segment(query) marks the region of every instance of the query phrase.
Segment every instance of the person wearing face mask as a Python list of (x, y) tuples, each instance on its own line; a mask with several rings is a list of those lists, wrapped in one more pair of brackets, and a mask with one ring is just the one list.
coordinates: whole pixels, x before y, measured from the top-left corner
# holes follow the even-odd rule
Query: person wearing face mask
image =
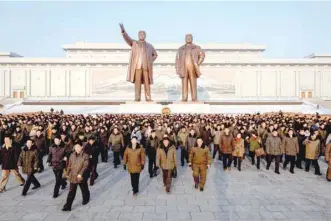
[(299, 147), (298, 140), (293, 131), (293, 129), (289, 129), (288, 133), (286, 135), (283, 139), (283, 153), (285, 153), (285, 161), (283, 165), (283, 169), (285, 170), (288, 163), (290, 162), (290, 171), (293, 175), (294, 171), (295, 161), (295, 157), (299, 152)]
[(43, 172), (44, 169), (43, 158), (46, 154), (46, 140), (40, 129), (38, 129), (34, 138), (34, 142), (36, 147), (37, 147), (38, 153), (38, 163), (39, 173)]
[(147, 153), (149, 160), (149, 165), (148, 163), (149, 169), (150, 178), (152, 178), (156, 176), (157, 175), (156, 162), (156, 151), (159, 145), (160, 141), (156, 135), (156, 133), (154, 129), (153, 131), (152, 129), (151, 134), (147, 141), (146, 146)]
[(195, 184), (195, 189), (196, 189), (200, 188), (201, 193), (204, 189), (204, 186), (206, 182), (207, 170), (211, 165), (211, 157), (210, 152), (208, 148), (204, 143), (202, 138), (197, 138), (197, 143), (195, 147), (193, 147), (190, 153), (189, 160), (189, 166), (192, 167), (193, 173), (193, 177)]
[(61, 187), (62, 185), (62, 189), (66, 189), (67, 183), (63, 177), (63, 170), (66, 164), (67, 159), (66, 154), (65, 146), (63, 142), (62, 143), (61, 138), (58, 134), (54, 139), (54, 143), (49, 149), (49, 153), (47, 161), (48, 166), (52, 166), (53, 168), (53, 172), (55, 176), (55, 180), (56, 180), (53, 193), (53, 198), (57, 198), (59, 194), (60, 185)]
[(125, 171), (127, 168), (129, 173), (130, 173), (132, 189), (133, 191), (133, 196), (136, 197), (139, 191), (139, 179), (141, 171), (144, 169), (145, 161), (145, 154), (144, 149), (137, 141), (137, 137), (132, 137), (131, 142), (127, 148), (126, 148), (123, 159), (123, 164)]
[(63, 208), (62, 211), (71, 211), (73, 201), (74, 201), (76, 195), (77, 187), (79, 186), (81, 190), (82, 194), (83, 201), (82, 204), (85, 205), (89, 202), (90, 198), (90, 193), (87, 182), (88, 176), (87, 174), (86, 174), (89, 162), (89, 155), (83, 152), (83, 144), (81, 141), (77, 141), (74, 145), (74, 151), (70, 156), (68, 166), (67, 168), (68, 172), (68, 179), (70, 183), (70, 187), (66, 203)]
[(179, 131), (177, 140), (178, 140), (179, 145), (181, 149), (181, 166), (184, 166), (184, 159), (186, 159), (187, 164), (188, 162), (188, 134), (185, 127), (184, 127)]
[(220, 151), (219, 150), (220, 136), (221, 138), (222, 132), (221, 125), (217, 125), (215, 129), (212, 131), (213, 143), (214, 146), (213, 151), (213, 158), (214, 160), (217, 152), (219, 153), (219, 158), (217, 159), (221, 160), (222, 156)]
[(223, 170), (226, 171), (226, 170), (230, 171), (231, 169), (232, 154), (233, 148), (233, 137), (231, 133), (230, 135), (230, 131), (228, 127), (226, 127), (222, 136), (221, 134), (220, 143), (220, 152), (222, 153), (223, 161)]
[(0, 193), (5, 191), (6, 190), (6, 186), (9, 179), (10, 173), (12, 172), (22, 187), (24, 185), (25, 181), (19, 172), (17, 163), (21, 152), (21, 148), (16, 145), (9, 134), (5, 134), (4, 137), (4, 143), (2, 147), (1, 149), (0, 147), (0, 164), (2, 164), (2, 173), (0, 187)]
[(124, 142), (123, 135), (120, 133), (119, 132), (117, 128), (114, 128), (113, 132), (110, 136), (108, 142), (111, 147), (111, 148), (113, 152), (113, 158), (114, 168), (117, 168), (120, 163), (120, 152), (121, 150), (124, 146)]
[(315, 175), (322, 175), (320, 171), (320, 166), (319, 168), (318, 160), (320, 152), (320, 140), (316, 139), (316, 134), (311, 134), (304, 142), (304, 143), (306, 147), (306, 160), (305, 171), (308, 172), (310, 168), (311, 162), (315, 168)]
[(299, 153), (297, 154), (296, 167), (300, 169), (303, 169), (302, 165), (302, 161), (306, 160), (305, 159), (305, 146), (303, 142), (305, 141), (307, 137), (306, 137), (304, 128), (301, 128), (299, 131), (299, 133), (297, 137), (298, 141), (299, 149)]
[(41, 186), (40, 184), (34, 175), (37, 172), (38, 168), (38, 153), (37, 148), (34, 144), (34, 143), (33, 139), (29, 138), (28, 137), (26, 144), (20, 154), (20, 156), (18, 162), (18, 167), (21, 168), (23, 173), (27, 175), (27, 179), (23, 188), (22, 195), (26, 196), (28, 190), (29, 190), (31, 183), (35, 186), (31, 189), (36, 189), (40, 187)]
[(161, 167), (163, 175), (163, 183), (165, 187), (167, 194), (170, 194), (171, 183), (172, 179), (171, 174), (175, 167), (176, 168), (177, 168), (177, 164), (176, 160), (177, 158), (176, 151), (176, 147), (173, 145), (168, 137), (164, 137), (159, 148), (157, 150), (156, 160), (156, 164), (157, 168)]
[[(243, 157), (245, 153), (244, 141), (245, 140), (241, 138), (241, 134), (242, 133), (238, 132), (235, 139), (233, 141), (233, 148), (232, 155), (235, 168), (238, 164), (238, 170), (241, 171), (241, 166)], [(230, 166), (231, 168), (232, 159), (230, 162)]]

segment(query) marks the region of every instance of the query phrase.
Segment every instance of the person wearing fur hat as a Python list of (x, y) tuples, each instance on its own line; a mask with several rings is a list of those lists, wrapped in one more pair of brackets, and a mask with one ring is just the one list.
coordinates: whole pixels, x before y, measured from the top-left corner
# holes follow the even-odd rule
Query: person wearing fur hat
[(260, 168), (260, 162), (261, 156), (256, 155), (256, 150), (262, 148), (262, 139), (259, 137), (258, 137), (256, 132), (253, 132), (250, 138), (248, 135), (246, 138), (246, 140), (249, 144), (249, 155), (251, 159), (251, 164), (254, 165), (255, 165), (255, 155), (257, 160), (257, 166), (256, 164), (258, 171)]
[(55, 184), (53, 194), (53, 198), (57, 198), (59, 195), (59, 190), (62, 185), (62, 189), (66, 189), (67, 183), (63, 177), (63, 169), (65, 168), (67, 159), (66, 155), (65, 144), (61, 141), (61, 137), (62, 136), (58, 135), (54, 137), (54, 143), (49, 149), (49, 153), (47, 161), (48, 166), (52, 166), (54, 175), (55, 177)]
[(285, 161), (283, 165), (283, 169), (285, 170), (288, 163), (290, 162), (290, 171), (293, 175), (294, 172), (295, 160), (296, 155), (299, 153), (299, 147), (298, 140), (294, 133), (293, 129), (289, 129), (288, 133), (283, 137), (283, 152), (285, 155)]
[(200, 192), (204, 191), (204, 186), (206, 182), (207, 170), (209, 168), (210, 168), (212, 162), (211, 158), (211, 154), (207, 145), (205, 145), (202, 138), (197, 138), (197, 145), (193, 147), (190, 153), (189, 160), (189, 166), (192, 168), (193, 172), (193, 177), (195, 184), (195, 189), (198, 189), (200, 186)]
[(129, 144), (124, 153), (123, 162), (123, 166), (126, 171), (127, 168), (130, 175), (133, 194), (136, 197), (139, 191), (139, 179), (141, 171), (144, 169), (145, 161), (145, 152), (143, 147), (137, 141), (137, 137), (133, 136), (131, 140), (131, 144)]
[(123, 135), (119, 132), (118, 128), (114, 128), (112, 133), (109, 138), (108, 142), (111, 147), (111, 148), (113, 152), (113, 158), (114, 168), (116, 168), (121, 164), (120, 159), (120, 152), (123, 147), (124, 149), (124, 142)]
[(23, 173), (27, 174), (27, 178), (25, 184), (23, 188), (22, 195), (25, 196), (30, 187), (31, 183), (35, 186), (31, 189), (36, 189), (40, 187), (41, 186), (40, 184), (34, 175), (38, 170), (38, 152), (37, 148), (34, 143), (34, 141), (32, 138), (28, 138), (26, 142), (26, 144), (20, 154), (20, 156), (18, 162), (18, 167), (21, 168)]

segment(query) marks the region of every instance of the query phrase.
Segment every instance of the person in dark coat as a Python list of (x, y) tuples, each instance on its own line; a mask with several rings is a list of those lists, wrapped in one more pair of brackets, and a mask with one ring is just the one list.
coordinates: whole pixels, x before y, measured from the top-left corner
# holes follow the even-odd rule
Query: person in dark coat
[(38, 163), (39, 173), (43, 172), (44, 169), (43, 158), (46, 154), (47, 150), (46, 144), (46, 140), (44, 136), (41, 131), (42, 130), (37, 130), (36, 135), (34, 138), (34, 143), (38, 151)]
[(307, 137), (306, 138), (304, 128), (300, 128), (298, 136), (297, 136), (299, 148), (299, 153), (297, 154), (296, 167), (300, 169), (303, 169), (302, 165), (302, 161), (306, 160), (305, 159), (305, 148), (306, 148), (303, 142), (305, 141)]
[(62, 211), (71, 211), (72, 204), (75, 198), (76, 194), (78, 184), (80, 188), (82, 193), (83, 200), (82, 204), (85, 205), (89, 202), (90, 198), (90, 193), (88, 187), (86, 174), (89, 162), (89, 155), (83, 152), (83, 143), (79, 140), (74, 146), (74, 150), (75, 150), (70, 156), (68, 165), (67, 169), (68, 173), (68, 179), (70, 183), (70, 188), (67, 199), (66, 203), (63, 208)]
[(107, 131), (106, 132), (106, 128), (102, 127), (100, 130), (99, 137), (99, 147), (100, 149), (102, 162), (107, 162), (108, 160), (108, 154), (109, 148), (108, 143), (109, 135)]
[(131, 142), (131, 133), (130, 129), (127, 125), (123, 125), (123, 133), (124, 147), (120, 150), (122, 150), (121, 152), (121, 156), (123, 160), (124, 153), (126, 148)]
[(21, 147), (18, 147), (13, 141), (10, 135), (5, 133), (4, 138), (4, 143), (1, 149), (0, 150), (0, 164), (2, 164), (2, 174), (0, 186), (0, 192), (6, 191), (5, 190), (5, 188), (7, 183), (9, 179), (10, 173), (13, 172), (15, 177), (19, 182), (21, 186), (23, 186), (25, 182), (25, 181), (19, 172), (18, 169), (17, 163), (21, 152)]
[(26, 196), (28, 190), (29, 190), (31, 183), (35, 186), (31, 189), (36, 189), (40, 187), (41, 185), (34, 175), (38, 170), (38, 152), (37, 148), (34, 144), (34, 143), (33, 139), (29, 138), (28, 137), (26, 144), (20, 154), (20, 156), (18, 162), (18, 167), (21, 168), (23, 173), (27, 174), (27, 179), (24, 186), (22, 193), (23, 196)]
[(58, 134), (54, 139), (54, 143), (49, 149), (49, 153), (47, 161), (48, 166), (52, 166), (55, 177), (56, 182), (54, 187), (53, 198), (57, 198), (59, 194), (60, 185), (61, 187), (62, 185), (62, 189), (66, 189), (67, 183), (63, 177), (63, 171), (65, 167), (67, 159), (66, 154), (65, 145), (61, 140), (61, 138)]
[(149, 169), (150, 178), (152, 178), (156, 176), (157, 175), (156, 164), (156, 152), (158, 147), (160, 143), (160, 141), (156, 135), (156, 134), (155, 130), (151, 130), (151, 135), (148, 139), (146, 145), (147, 154), (149, 159), (149, 165), (148, 171)]
[(88, 156), (89, 154), (89, 163), (87, 171), (88, 176), (90, 176), (90, 185), (93, 186), (96, 178), (97, 178), (97, 168), (99, 152), (99, 148), (96, 142), (96, 140), (95, 136), (91, 136), (88, 138), (88, 142), (84, 147), (84, 154), (85, 152)]

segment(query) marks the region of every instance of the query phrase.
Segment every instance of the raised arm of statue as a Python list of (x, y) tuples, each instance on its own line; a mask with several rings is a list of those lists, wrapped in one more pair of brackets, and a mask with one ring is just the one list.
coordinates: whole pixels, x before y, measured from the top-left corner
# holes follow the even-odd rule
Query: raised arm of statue
[(205, 59), (205, 55), (204, 51), (200, 48), (199, 54), (199, 58), (198, 65), (200, 66), (204, 60)]
[(132, 46), (133, 42), (133, 40), (126, 32), (123, 24), (121, 22), (120, 24), (121, 32), (125, 41), (126, 41), (129, 46)]

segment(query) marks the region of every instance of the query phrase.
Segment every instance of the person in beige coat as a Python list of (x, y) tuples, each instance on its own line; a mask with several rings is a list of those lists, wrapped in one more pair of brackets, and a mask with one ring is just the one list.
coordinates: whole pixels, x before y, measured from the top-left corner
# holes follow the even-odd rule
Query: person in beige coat
[(328, 180), (330, 183), (331, 179), (331, 141), (328, 141), (330, 142), (326, 144), (325, 157), (326, 162), (328, 163), (328, 167), (326, 175), (327, 182)]
[(299, 152), (299, 148), (298, 139), (294, 134), (294, 133), (293, 129), (289, 129), (288, 133), (283, 137), (283, 152), (285, 155), (285, 161), (283, 165), (283, 169), (286, 170), (286, 167), (289, 162), (290, 162), (290, 171), (293, 175), (294, 174), (295, 158), (296, 156)]
[(138, 143), (137, 142), (137, 138), (132, 136), (131, 143), (126, 149), (124, 153), (123, 162), (124, 168), (126, 171), (126, 166), (128, 166), (128, 172), (130, 173), (132, 189), (133, 189), (133, 195), (136, 197), (139, 191), (139, 179), (141, 171), (144, 169), (145, 161), (145, 157), (146, 159), (144, 148)]
[[(236, 137), (233, 141), (233, 147), (234, 149), (232, 153), (234, 164), (235, 168), (238, 164), (238, 170), (241, 171), (241, 166), (243, 157), (245, 153), (244, 140), (241, 136), (241, 132), (237, 133)], [(231, 166), (231, 163), (230, 164)]]
[(163, 182), (167, 193), (170, 194), (171, 183), (172, 179), (171, 174), (175, 167), (176, 168), (177, 168), (177, 164), (176, 160), (177, 158), (176, 151), (176, 147), (173, 145), (168, 137), (164, 137), (157, 151), (156, 162), (157, 167), (161, 167), (163, 174)]
[(318, 159), (320, 154), (320, 140), (318, 140), (316, 134), (311, 134), (304, 142), (304, 143), (306, 147), (306, 160), (305, 171), (308, 172), (310, 168), (311, 162), (315, 168), (315, 175), (322, 175), (320, 172), (320, 168), (318, 163)]

